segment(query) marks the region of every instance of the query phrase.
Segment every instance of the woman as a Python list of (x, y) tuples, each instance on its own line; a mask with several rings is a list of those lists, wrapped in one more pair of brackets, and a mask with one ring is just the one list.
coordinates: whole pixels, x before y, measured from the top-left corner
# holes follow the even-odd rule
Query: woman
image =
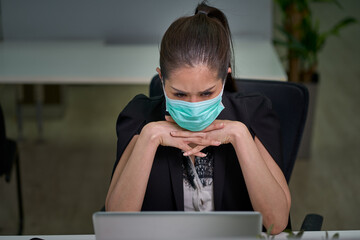
[(261, 95), (243, 95), (236, 93), (231, 75), (231, 63), (232, 51), (231, 36), (226, 17), (221, 11), (202, 3), (196, 8), (195, 15), (178, 19), (167, 30), (162, 40), (160, 52), (160, 68), (156, 69), (163, 83), (164, 96), (149, 98), (143, 95), (136, 96), (120, 114), (117, 123), (118, 145), (117, 161), (114, 170), (106, 201), (106, 210), (111, 211), (212, 211), (260, 211), (263, 217), (263, 224), (267, 228), (273, 224), (273, 234), (281, 232), (287, 225), (291, 201), (289, 189), (281, 170), (282, 164), (279, 125), (271, 109), (271, 103)]

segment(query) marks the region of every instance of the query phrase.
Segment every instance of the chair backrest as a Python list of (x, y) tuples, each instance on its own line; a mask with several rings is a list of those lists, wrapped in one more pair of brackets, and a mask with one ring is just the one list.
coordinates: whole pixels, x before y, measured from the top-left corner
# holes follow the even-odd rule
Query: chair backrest
[(5, 122), (1, 105), (0, 106), (0, 176), (4, 173), (6, 168), (7, 168), (5, 158), (6, 137), (5, 126)]
[(6, 138), (5, 123), (4, 117), (1, 105), (0, 106), (0, 142), (1, 144), (4, 140), (5, 141)]
[[(307, 88), (301, 84), (280, 81), (258, 80), (252, 80), (236, 79), (236, 85), (239, 92), (258, 92), (268, 97), (272, 101), (272, 105), (274, 110), (278, 116), (280, 122), (282, 134), (282, 141), (283, 153), (284, 167), (283, 171), (286, 179), (289, 182), (294, 165), (296, 159), (302, 136), (306, 120), (307, 114), (309, 97)], [(150, 84), (150, 97), (163, 94), (161, 83), (158, 75), (155, 75)]]

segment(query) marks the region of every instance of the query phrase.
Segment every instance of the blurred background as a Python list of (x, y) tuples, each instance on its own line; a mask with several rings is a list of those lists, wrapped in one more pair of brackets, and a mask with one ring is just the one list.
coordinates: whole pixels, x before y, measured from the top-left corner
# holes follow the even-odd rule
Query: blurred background
[[(148, 84), (103, 84), (70, 84), (52, 85), (44, 88), (43, 131), (40, 140), (38, 129), (34, 96), (35, 87), (31, 85), (21, 86), (22, 97), (19, 103), (19, 84), (0, 83), (0, 103), (4, 112), (7, 136), (18, 141), (19, 148), (25, 217), (24, 234), (84, 234), (93, 233), (92, 214), (103, 207), (116, 154), (116, 138), (115, 125), (118, 114), (137, 93), (148, 94)], [(357, 23), (342, 29), (339, 36), (329, 37), (318, 57), (318, 72), (320, 79), (317, 86), (309, 144), (310, 148), (299, 155), (290, 182), (292, 197), (291, 217), (294, 230), (298, 230), (306, 213), (317, 213), (324, 216), (323, 230), (360, 229), (360, 160), (360, 109), (360, 25)], [(2, 57), (2, 43), (21, 41), (76, 41), (101, 40), (111, 44), (158, 44), (164, 32), (171, 22), (178, 17), (191, 14), (198, 1), (130, 1), (81, 1), (1, 0), (1, 25), (0, 61)], [(276, 26), (282, 23), (282, 12), (276, 3), (270, 0), (255, 1), (247, 0), (229, 1), (208, 1), (213, 5), (222, 9), (228, 17), (233, 34), (237, 37), (262, 39), (271, 43), (273, 39), (282, 37)], [(329, 29), (340, 19), (350, 15), (360, 21), (360, 0), (341, 0), (341, 7), (331, 3), (311, 3), (312, 16), (319, 21), (320, 30)], [(18, 216), (15, 174), (7, 184), (2, 176), (0, 180), (0, 235), (17, 233)], [(282, 60), (284, 72), (287, 72), (286, 51), (281, 45), (274, 48)], [(19, 134), (17, 108), (21, 104), (23, 115), (22, 135)], [(150, 81), (159, 62), (154, 62), (153, 72), (148, 77)]]

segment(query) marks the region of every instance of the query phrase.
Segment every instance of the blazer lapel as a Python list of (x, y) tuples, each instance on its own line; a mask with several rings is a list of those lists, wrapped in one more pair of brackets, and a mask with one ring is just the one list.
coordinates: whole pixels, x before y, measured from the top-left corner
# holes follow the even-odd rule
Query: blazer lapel
[[(214, 206), (217, 211), (221, 210), (224, 185), (226, 170), (226, 162), (227, 154), (226, 145), (222, 145), (214, 148)], [(217, 119), (221, 119), (234, 120), (234, 117), (231, 111), (231, 104), (227, 96), (227, 93), (225, 93), (222, 98), (222, 102), (225, 107), (218, 117), (217, 118)]]
[(217, 211), (221, 210), (223, 193), (225, 175), (226, 165), (226, 158), (225, 149), (223, 146), (219, 146), (221, 147), (214, 148), (214, 178), (213, 182), (214, 186), (214, 206)]
[(183, 183), (182, 162), (181, 160), (183, 156), (182, 157), (181, 150), (180, 150), (173, 148), (169, 148), (168, 152), (167, 157), (169, 168), (171, 178), (171, 182), (173, 190), (176, 207), (177, 212), (178, 211), (184, 211), (184, 202)]

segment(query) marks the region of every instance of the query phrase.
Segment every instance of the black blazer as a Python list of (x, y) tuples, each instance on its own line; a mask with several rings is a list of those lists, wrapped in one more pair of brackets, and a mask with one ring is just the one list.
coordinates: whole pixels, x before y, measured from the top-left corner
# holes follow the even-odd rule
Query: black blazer
[[(277, 118), (271, 108), (271, 102), (264, 96), (256, 94), (229, 93), (225, 92), (222, 101), (225, 108), (218, 117), (218, 119), (234, 120), (243, 122), (248, 128), (253, 137), (256, 135), (260, 140), (276, 162), (282, 169), (282, 163), (280, 131), (280, 126)], [(149, 179), (142, 208), (143, 211), (184, 211), (184, 206), (182, 166), (182, 154), (181, 150), (171, 147), (167, 147), (159, 146), (157, 151), (155, 157)], [(253, 210), (238, 160), (234, 149), (231, 144), (226, 144), (218, 147), (211, 147), (214, 157), (214, 174), (213, 178), (214, 194), (214, 205), (216, 211), (251, 211)], [(117, 144), (117, 158), (115, 163), (114, 170), (124, 150), (133, 136), (140, 133), (142, 128), (149, 122), (165, 120), (165, 100), (163, 96), (149, 98), (144, 95), (137, 95), (125, 108), (120, 114), (117, 121), (116, 127), (118, 139)]]

